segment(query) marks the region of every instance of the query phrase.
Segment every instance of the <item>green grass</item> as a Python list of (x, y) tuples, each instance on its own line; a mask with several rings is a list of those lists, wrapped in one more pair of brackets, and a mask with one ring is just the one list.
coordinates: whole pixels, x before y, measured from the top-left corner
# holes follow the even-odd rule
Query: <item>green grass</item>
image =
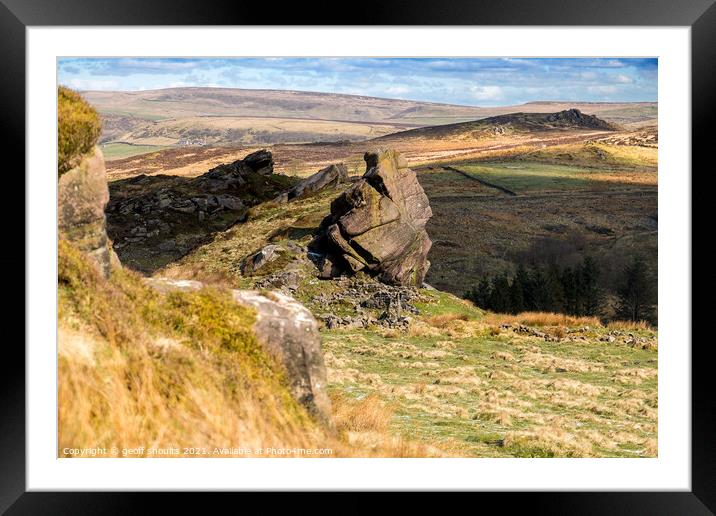
[[(391, 425), (396, 433), (426, 441), (464, 456), (493, 457), (564, 457), (581, 456), (635, 457), (653, 454), (656, 431), (656, 351), (631, 348), (619, 343), (604, 344), (596, 338), (550, 342), (505, 331), (493, 336), (478, 320), (466, 321), (457, 318), (450, 324), (436, 327), (417, 325), (423, 330), (409, 333), (393, 333), (377, 329), (324, 332), (324, 348), (328, 355), (331, 389), (346, 395), (359, 396), (377, 394), (396, 410)], [(420, 321), (430, 320), (428, 315), (420, 315)], [(596, 335), (603, 334), (607, 329), (599, 328)], [(629, 376), (636, 371), (645, 377)], [(553, 361), (559, 367), (548, 367)]]
[(144, 145), (135, 145), (113, 142), (100, 145), (100, 149), (102, 150), (105, 160), (109, 161), (147, 154), (160, 151), (169, 147), (166, 146)]
[(457, 168), (478, 178), (509, 189), (517, 193), (545, 190), (573, 190), (587, 187), (593, 180), (589, 175), (594, 175), (597, 170), (583, 167), (549, 164), (533, 162), (511, 162), (509, 163), (495, 163), (461, 164)]

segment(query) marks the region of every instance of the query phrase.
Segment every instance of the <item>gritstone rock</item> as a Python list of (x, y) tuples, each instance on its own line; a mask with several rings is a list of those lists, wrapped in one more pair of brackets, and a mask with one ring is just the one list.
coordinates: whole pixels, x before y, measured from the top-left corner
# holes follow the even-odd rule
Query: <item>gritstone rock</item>
[(321, 257), (318, 264), (322, 277), (333, 276), (363, 270), (375, 275), (382, 281), (389, 284), (421, 286), (429, 266), (427, 256), (431, 243), (424, 226), (432, 215), (428, 199), (417, 179), (415, 172), (410, 169), (402, 156), (395, 150), (384, 150), (364, 154), (367, 170), (363, 177), (345, 192), (331, 203), (331, 213), (322, 221), (319, 232), (311, 245), (312, 252)]

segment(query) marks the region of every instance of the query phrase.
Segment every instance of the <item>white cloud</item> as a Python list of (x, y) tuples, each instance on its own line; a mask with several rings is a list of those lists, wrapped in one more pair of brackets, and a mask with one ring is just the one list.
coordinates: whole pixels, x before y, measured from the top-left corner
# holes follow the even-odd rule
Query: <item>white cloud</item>
[(395, 95), (399, 95), (408, 93), (411, 91), (410, 88), (403, 86), (390, 86), (383, 91), (388, 94)]
[(624, 84), (628, 84), (633, 82), (633, 79), (626, 75), (622, 74), (618, 74), (615, 78), (615, 82), (621, 83)]
[(79, 78), (74, 78), (67, 81), (66, 85), (77, 90), (115, 90), (119, 88), (119, 82), (115, 80), (89, 79)]
[(502, 89), (498, 86), (491, 85), (487, 86), (480, 86), (474, 85), (469, 88), (470, 94), (477, 100), (496, 100), (502, 98)]
[(611, 85), (601, 85), (599, 86), (591, 86), (586, 89), (591, 93), (598, 94), (613, 94), (618, 92), (618, 87)]

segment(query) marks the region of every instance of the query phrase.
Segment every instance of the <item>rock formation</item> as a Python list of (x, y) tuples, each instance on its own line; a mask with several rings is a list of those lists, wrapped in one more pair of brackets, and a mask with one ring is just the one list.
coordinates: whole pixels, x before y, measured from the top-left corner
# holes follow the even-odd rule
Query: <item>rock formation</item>
[(255, 205), (273, 198), (286, 189), (287, 177), (274, 174), (272, 153), (262, 149), (230, 163), (218, 165), (197, 178), (161, 175), (141, 175), (113, 182), (110, 187), (111, 199), (106, 209), (109, 234), (115, 243), (114, 247), (125, 266), (148, 273), (161, 266), (184, 255), (193, 248), (205, 242), (209, 234), (224, 230), (236, 223), (245, 220), (248, 210)]
[(105, 172), (104, 160), (101, 151), (95, 147), (92, 153), (82, 158), (78, 165), (62, 174), (58, 181), (58, 228), (60, 237), (72, 242), (92, 259), (102, 274), (107, 278), (113, 260), (118, 264), (106, 232), (105, 207), (109, 199), (109, 194)]
[[(257, 291), (245, 290), (231, 290), (232, 297), (237, 303), (255, 309), (257, 314), (253, 329), (258, 341), (269, 355), (273, 357), (285, 368), (290, 385), (292, 395), (321, 421), (331, 427), (331, 403), (326, 390), (326, 370), (321, 349), (321, 343), (317, 321), (308, 309), (288, 295), (278, 291), (265, 295)], [(160, 291), (182, 290), (187, 291), (199, 290), (204, 286), (201, 282), (190, 280), (174, 280), (166, 278), (148, 278), (146, 283)]]
[(432, 213), (428, 200), (414, 173), (396, 150), (365, 153), (366, 172), (362, 178), (331, 203), (331, 213), (322, 222), (318, 233), (311, 245), (312, 255), (317, 258), (322, 277), (326, 278), (362, 270), (378, 276), (380, 280), (388, 284), (421, 286), (429, 266), (427, 255), (431, 245), (425, 226)]
[(245, 165), (254, 172), (263, 175), (268, 175), (273, 174), (274, 161), (271, 152), (265, 149), (262, 149), (246, 156), (243, 160), (244, 165)]
[(319, 171), (307, 178), (303, 180), (288, 191), (280, 196), (279, 201), (289, 201), (308, 197), (325, 188), (334, 187), (340, 183), (346, 182), (348, 178), (347, 167), (342, 163), (338, 164), (333, 164)]

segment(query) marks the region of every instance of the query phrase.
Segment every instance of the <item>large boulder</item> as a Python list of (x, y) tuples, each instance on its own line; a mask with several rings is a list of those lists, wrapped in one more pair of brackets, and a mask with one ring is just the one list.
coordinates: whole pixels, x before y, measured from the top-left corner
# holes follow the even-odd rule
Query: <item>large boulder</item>
[[(326, 390), (327, 376), (321, 348), (321, 341), (317, 322), (309, 310), (285, 293), (275, 291), (265, 295), (257, 291), (247, 290), (231, 290), (232, 297), (239, 304), (255, 309), (257, 314), (253, 329), (257, 339), (267, 353), (276, 359), (285, 368), (293, 397), (304, 406), (319, 420), (332, 428), (331, 403)], [(147, 283), (158, 290), (163, 291), (179, 290), (184, 291), (200, 290), (203, 286), (201, 282), (190, 280), (175, 280), (167, 278), (147, 278)]]
[(104, 276), (108, 277), (112, 263), (118, 263), (111, 246), (106, 230), (105, 207), (109, 199), (109, 194), (103, 157), (101, 152), (96, 146), (90, 154), (81, 159), (78, 165), (62, 174), (58, 181), (58, 224), (59, 236), (74, 243), (78, 248), (90, 257)]
[(299, 199), (308, 197), (323, 189), (336, 186), (340, 183), (347, 181), (348, 177), (347, 167), (342, 163), (338, 164), (333, 164), (319, 171), (300, 182), (288, 191), (287, 196), (287, 200)]
[(394, 149), (365, 153), (366, 172), (362, 178), (331, 203), (331, 213), (322, 222), (317, 236), (311, 244), (312, 253), (323, 258), (319, 262), (322, 277), (332, 276), (364, 270), (379, 277), (381, 281), (389, 284), (421, 286), (429, 266), (427, 254), (432, 244), (424, 228), (432, 213), (428, 199), (417, 179), (415, 172), (410, 169), (402, 156)]
[(262, 175), (268, 175), (273, 174), (274, 161), (271, 152), (265, 149), (262, 149), (246, 156), (243, 161), (245, 165), (249, 167), (252, 171)]

